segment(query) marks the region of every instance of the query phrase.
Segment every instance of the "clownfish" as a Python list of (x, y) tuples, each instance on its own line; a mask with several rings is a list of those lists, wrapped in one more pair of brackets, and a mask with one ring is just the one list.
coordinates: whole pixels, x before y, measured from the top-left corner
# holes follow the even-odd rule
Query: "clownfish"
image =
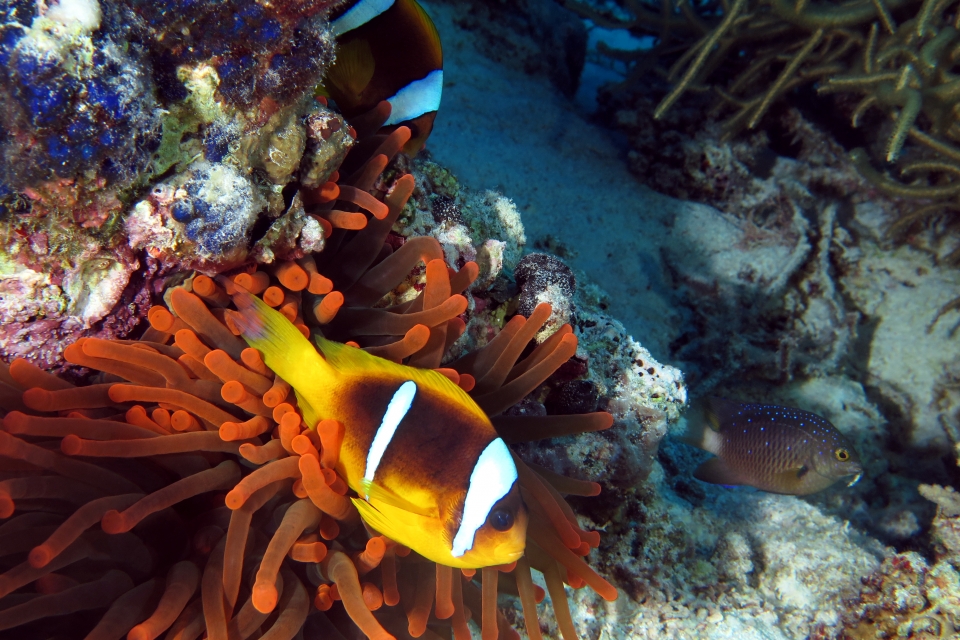
[(335, 11), (331, 17), (332, 30), (337, 40), (337, 54), (335, 62), (325, 77), (322, 87), (336, 102), (339, 109), (347, 119), (370, 112), (382, 101), (390, 102), (391, 112), (383, 127), (408, 126), (413, 134), (403, 150), (414, 156), (423, 146), (432, 129), (440, 102), (443, 82), (442, 51), (439, 35), (431, 19), (415, 0), (356, 0)]
[(248, 292), (238, 292), (232, 297), (239, 311), (230, 315), (245, 341), (262, 354), (265, 364), (294, 389), (305, 423), (313, 429), (321, 419), (335, 419), (344, 425), (344, 436), (337, 470), (358, 497), (352, 499), (363, 520), (373, 529), (436, 563), (459, 568), (473, 568), (512, 563), (524, 554), (528, 516), (520, 496), (517, 469), (509, 450), (484, 412), (461, 388), (439, 372), (401, 365), (316, 335), (316, 348), (285, 317)]
[(724, 485), (747, 485), (772, 493), (805, 495), (821, 491), (843, 478), (853, 477), (848, 486), (855, 484), (863, 474), (863, 466), (857, 453), (845, 436), (828, 421), (815, 413), (793, 408), (755, 403), (745, 403), (710, 397), (699, 408), (703, 415), (695, 417), (693, 427), (682, 440), (716, 455), (695, 469), (694, 477), (705, 482)]

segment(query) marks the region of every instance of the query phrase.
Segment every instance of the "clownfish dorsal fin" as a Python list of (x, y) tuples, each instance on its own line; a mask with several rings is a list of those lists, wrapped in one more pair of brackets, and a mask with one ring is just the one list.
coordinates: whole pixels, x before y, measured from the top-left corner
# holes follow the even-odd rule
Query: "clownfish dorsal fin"
[(361, 480), (361, 485), (368, 501), (375, 501), (387, 504), (401, 510), (418, 515), (430, 518), (437, 518), (439, 515), (436, 509), (431, 509), (419, 506), (413, 503), (383, 486), (367, 480)]
[(361, 101), (361, 95), (372, 79), (376, 68), (376, 62), (369, 43), (363, 39), (355, 39), (341, 45), (337, 49), (337, 55), (336, 62), (327, 74), (325, 81), (336, 88), (341, 93), (352, 100), (351, 104), (345, 106), (349, 108)]
[(433, 21), (422, 6), (414, 0), (409, 2), (409, 10), (419, 24), (419, 31), (427, 42), (431, 55), (435, 56), (438, 60), (438, 66), (442, 64), (442, 47), (440, 35)]

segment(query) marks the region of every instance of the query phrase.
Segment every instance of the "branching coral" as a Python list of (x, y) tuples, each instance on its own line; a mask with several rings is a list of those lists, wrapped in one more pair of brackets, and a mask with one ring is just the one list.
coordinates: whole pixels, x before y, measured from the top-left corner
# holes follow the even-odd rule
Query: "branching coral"
[[(673, 86), (656, 108), (655, 117), (661, 119), (686, 92), (714, 92), (719, 100), (713, 111), (733, 109), (722, 125), (728, 138), (744, 129), (756, 129), (773, 105), (800, 87), (815, 85), (819, 93), (861, 97), (851, 108), (838, 99), (838, 109), (849, 111), (853, 127), (878, 128), (878, 160), (889, 164), (901, 159), (898, 178), (874, 169), (868, 150), (855, 149), (850, 157), (865, 178), (890, 195), (932, 201), (903, 218), (892, 230), (896, 234), (938, 214), (955, 212), (960, 186), (960, 113), (957, 109), (960, 81), (954, 71), (960, 55), (960, 13), (954, 3), (940, 0), (850, 0), (838, 3), (811, 3), (806, 0), (741, 0), (654, 6), (639, 0), (625, 0), (624, 7), (633, 17), (626, 20), (613, 17), (577, 0), (567, 0), (567, 6), (601, 25), (656, 35), (660, 39), (652, 51), (624, 52), (603, 48), (604, 53), (634, 65), (626, 82), (634, 82), (651, 67)], [(889, 118), (889, 126), (867, 114), (874, 107)], [(666, 68), (658, 66), (661, 59), (669, 62)]]
[[(82, 339), (65, 350), (68, 362), (101, 372), (93, 385), (76, 387), (19, 359), (0, 369), (0, 404), (5, 412), (1, 434), (0, 519), (0, 628), (30, 634), (100, 637), (167, 638), (293, 638), (305, 623), (379, 639), (428, 634), (427, 625), (450, 626), (456, 639), (470, 638), (469, 618), (479, 622), (484, 639), (518, 636), (496, 608), (497, 589), (519, 594), (530, 638), (540, 637), (536, 603), (545, 595), (531, 580), (531, 568), (543, 573), (564, 640), (576, 638), (563, 586), (589, 586), (609, 600), (617, 591), (582, 560), (599, 542), (599, 533), (582, 530), (563, 495), (597, 495), (598, 485), (543, 472), (518, 460), (522, 496), (531, 512), (526, 556), (513, 566), (464, 571), (462, 579), (449, 567), (437, 566), (363, 527), (337, 466), (345, 425), (329, 419), (306, 426), (289, 386), (266, 368), (258, 351), (247, 347), (232, 328), (229, 291), (238, 285), (260, 296), (307, 334), (319, 327), (326, 336), (414, 366), (437, 368), (472, 394), (508, 443), (609, 428), (609, 413), (540, 417), (497, 417), (541, 384), (575, 353), (577, 341), (567, 324), (527, 353), (527, 346), (550, 316), (550, 305), (540, 304), (528, 317), (514, 316), (488, 345), (440, 368), (445, 349), (463, 332), (464, 291), (478, 275), (475, 263), (450, 270), (435, 239), (414, 238), (392, 253), (384, 241), (414, 188), (410, 176), (396, 178), (382, 201), (369, 193), (389, 160), (410, 136), (405, 128), (374, 139), (365, 161), (341, 169), (348, 177), (316, 189), (310, 208), (330, 232), (325, 252), (278, 264), (272, 271), (245, 271), (218, 282), (201, 275), (165, 294), (166, 303), (150, 311), (150, 328), (140, 341)], [(384, 296), (424, 268), (423, 288), (408, 300), (380, 308)]]

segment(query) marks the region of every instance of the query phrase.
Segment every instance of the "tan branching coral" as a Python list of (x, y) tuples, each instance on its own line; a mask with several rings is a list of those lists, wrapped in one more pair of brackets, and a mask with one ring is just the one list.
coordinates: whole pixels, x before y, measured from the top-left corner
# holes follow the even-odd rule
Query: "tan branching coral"
[[(651, 67), (673, 86), (655, 109), (658, 120), (687, 92), (714, 92), (719, 99), (714, 111), (733, 110), (722, 125), (727, 136), (758, 127), (771, 106), (799, 87), (814, 85), (820, 94), (847, 94), (860, 97), (850, 114), (852, 127), (861, 127), (869, 110), (878, 109), (890, 120), (890, 127), (877, 127), (882, 149), (874, 159), (865, 149), (855, 149), (850, 157), (865, 178), (887, 194), (929, 201), (899, 221), (891, 231), (895, 235), (935, 216), (957, 212), (960, 182), (960, 77), (954, 72), (960, 57), (960, 11), (955, 2), (944, 0), (848, 0), (836, 3), (780, 0), (740, 0), (700, 3), (650, 4), (637, 0), (624, 0), (623, 6), (633, 17), (627, 21), (611, 17), (579, 0), (566, 0), (567, 6), (601, 25), (657, 35), (660, 41), (651, 51), (625, 52), (602, 48), (605, 53), (634, 65), (626, 82), (633, 82)], [(873, 166), (898, 162), (895, 177)]]

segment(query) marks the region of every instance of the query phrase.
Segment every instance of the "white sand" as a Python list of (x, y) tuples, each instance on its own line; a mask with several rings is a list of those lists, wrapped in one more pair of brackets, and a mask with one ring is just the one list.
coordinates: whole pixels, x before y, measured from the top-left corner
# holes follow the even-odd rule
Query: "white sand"
[(658, 245), (666, 230), (665, 223), (675, 217), (679, 208), (691, 205), (656, 194), (643, 186), (629, 173), (610, 132), (586, 121), (578, 112), (579, 107), (559, 93), (546, 78), (533, 77), (494, 62), (479, 52), (474, 36), (453, 23), (455, 5), (423, 3), (439, 28), (444, 48), (444, 90), (441, 107), (428, 147), (435, 159), (452, 170), (466, 186), (476, 190), (498, 189), (517, 203), (527, 230), (528, 248), (548, 234), (578, 254), (564, 260), (576, 270), (581, 270), (610, 294), (610, 312), (661, 361), (668, 355), (667, 345), (675, 335), (680, 321), (667, 299)]

